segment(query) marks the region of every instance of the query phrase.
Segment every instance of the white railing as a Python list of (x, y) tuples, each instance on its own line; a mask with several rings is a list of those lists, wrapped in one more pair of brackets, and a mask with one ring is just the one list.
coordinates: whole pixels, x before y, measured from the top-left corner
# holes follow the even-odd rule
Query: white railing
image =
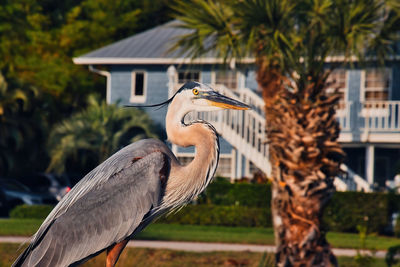
[(336, 110), (336, 117), (339, 122), (341, 129), (346, 131), (350, 131), (351, 129), (351, 112), (353, 104), (352, 102), (340, 102)]
[(343, 173), (344, 174), (339, 176), (341, 177), (336, 177), (334, 181), (335, 186), (338, 191), (356, 191), (371, 192), (372, 190), (371, 185), (365, 180), (349, 168), (345, 164), (341, 164), (340, 168)]
[(396, 132), (400, 131), (400, 101), (375, 101), (353, 102), (349, 101), (340, 103), (337, 112), (337, 117), (343, 131), (350, 131), (359, 130), (365, 132)]
[[(244, 111), (232, 110), (228, 110), (217, 112), (201, 112), (188, 114), (185, 120), (202, 119), (212, 123), (216, 128), (219, 134), (225, 139), (258, 168), (270, 176), (271, 168), (268, 160), (269, 155), (265, 132), (266, 126), (265, 122), (264, 103), (263, 99), (258, 94), (251, 90), (246, 88), (237, 91), (231, 90), (222, 85), (211, 85), (218, 91), (224, 95), (241, 101), (251, 106), (251, 110)], [(388, 129), (399, 128), (399, 102), (382, 105), (373, 105), (374, 108), (381, 107), (389, 108), (390, 112), (386, 113), (380, 113), (382, 121), (374, 124), (371, 118), (377, 118), (376, 113), (372, 113), (370, 109), (366, 114), (365, 118), (370, 118), (369, 123), (365, 124), (370, 129), (375, 125), (381, 127), (378, 129)], [(371, 192), (371, 187), (366, 181), (344, 165), (342, 165), (342, 170), (345, 170), (346, 175), (341, 177), (336, 177), (334, 183), (338, 191), (356, 190), (358, 191)], [(361, 109), (351, 102), (345, 102), (340, 104), (339, 108), (337, 111), (337, 117), (343, 130), (352, 130), (357, 123)], [(177, 83), (170, 78), (171, 82), (168, 84), (169, 92), (172, 95), (177, 88)], [(352, 113), (356, 107), (357, 114), (356, 118), (352, 117)], [(363, 108), (368, 109), (371, 105), (365, 104)], [(391, 117), (394, 113), (396, 117)], [(370, 115), (375, 114), (375, 117)]]
[(361, 115), (364, 119), (364, 123), (363, 130), (380, 131), (400, 131), (400, 101), (365, 101), (367, 102), (362, 102)]
[[(261, 170), (270, 175), (271, 167), (268, 160), (268, 146), (266, 143), (265, 126), (264, 103), (261, 97), (249, 89), (242, 89), (235, 92), (223, 86), (212, 86), (219, 92), (227, 96), (241, 101), (251, 106), (252, 110), (243, 111), (227, 110), (220, 112), (200, 112), (196, 114), (191, 114), (188, 119), (190, 120), (196, 118), (203, 119), (212, 123), (216, 128), (220, 135), (224, 138), (249, 160)], [(361, 177), (355, 173), (345, 165), (341, 164), (341, 169), (346, 174), (335, 178), (334, 183), (338, 191), (358, 191), (371, 192), (371, 186)], [(342, 128), (346, 128), (350, 129), (350, 120), (349, 111), (351, 107), (351, 103), (347, 102), (348, 105), (342, 105), (342, 113), (339, 113), (339, 120), (342, 125)]]

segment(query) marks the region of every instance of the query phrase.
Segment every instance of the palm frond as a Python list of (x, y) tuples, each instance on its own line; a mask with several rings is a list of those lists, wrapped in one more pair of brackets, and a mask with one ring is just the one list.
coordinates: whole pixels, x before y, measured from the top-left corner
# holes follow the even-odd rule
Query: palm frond
[[(155, 128), (149, 116), (144, 112), (134, 108), (127, 109), (119, 108), (116, 104), (108, 105), (103, 101), (99, 102), (97, 97), (92, 96), (88, 98), (89, 105), (87, 109), (73, 115), (68, 119), (63, 121), (54, 127), (51, 132), (48, 143), (48, 147), (51, 158), (47, 171), (54, 171), (60, 173), (66, 171), (66, 164), (68, 160), (78, 164), (91, 161), (98, 164), (115, 152), (132, 141), (140, 138), (157, 137), (154, 133)], [(92, 157), (96, 154), (96, 158)], [(85, 169), (85, 166), (80, 167)]]

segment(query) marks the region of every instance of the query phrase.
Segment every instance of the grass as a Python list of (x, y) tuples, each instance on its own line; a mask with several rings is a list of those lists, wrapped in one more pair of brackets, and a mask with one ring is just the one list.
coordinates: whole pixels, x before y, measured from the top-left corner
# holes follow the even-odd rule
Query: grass
[[(328, 242), (335, 248), (356, 248), (354, 249), (360, 248), (361, 245), (359, 235), (357, 234), (348, 233), (328, 232), (327, 237)], [(400, 245), (400, 239), (398, 238), (383, 236), (372, 235), (368, 235), (366, 242), (366, 248), (372, 250), (386, 250), (390, 247), (397, 245)]]
[[(121, 255), (117, 266), (140, 266), (163, 267), (213, 267), (222, 266), (263, 267), (274, 266), (270, 264), (260, 265), (263, 255), (262, 253), (242, 252), (209, 252), (203, 253), (177, 251), (158, 249), (126, 248)], [(12, 244), (2, 243), (0, 246), (0, 267), (10, 266), (14, 260), (21, 251), (18, 244)], [(81, 266), (90, 267), (104, 266), (105, 262), (105, 253), (103, 253)], [(340, 267), (347, 267), (358, 266), (354, 258), (348, 257), (338, 257)], [(371, 266), (378, 267), (384, 267), (386, 265), (383, 259), (375, 259)], [(267, 257), (267, 262), (273, 261), (273, 255), (269, 254)]]
[(42, 219), (0, 219), (0, 236), (30, 236), (34, 234), (37, 230), (43, 221)]
[(154, 240), (165, 240), (184, 241), (207, 242), (234, 243), (259, 244), (274, 244), (273, 228), (259, 228), (237, 227), (208, 226), (188, 225), (162, 224), (152, 224), (136, 237), (137, 239)]
[[(274, 237), (272, 228), (258, 228), (236, 227), (183, 225), (165, 224), (156, 224), (151, 225), (138, 235), (136, 239), (151, 240), (165, 240), (184, 241), (207, 242), (236, 243), (261, 244), (270, 245), (274, 245)], [(34, 219), (0, 219), (0, 236), (28, 236), (33, 235), (41, 224), (42, 220)], [(329, 232), (327, 236), (328, 241), (333, 247), (340, 248), (352, 248), (356, 249), (360, 248), (360, 240), (358, 234)], [(391, 237), (381, 236), (368, 236), (366, 243), (366, 249), (385, 250), (392, 246), (400, 244), (400, 239)]]

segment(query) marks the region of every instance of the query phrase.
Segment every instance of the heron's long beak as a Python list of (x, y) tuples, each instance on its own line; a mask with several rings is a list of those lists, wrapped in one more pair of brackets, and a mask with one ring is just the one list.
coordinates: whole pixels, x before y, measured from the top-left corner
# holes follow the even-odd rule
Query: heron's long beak
[(225, 96), (214, 91), (215, 92), (208, 92), (204, 94), (203, 93), (200, 97), (208, 101), (210, 105), (222, 108), (228, 109), (245, 110), (250, 109), (250, 106), (247, 105), (241, 102)]

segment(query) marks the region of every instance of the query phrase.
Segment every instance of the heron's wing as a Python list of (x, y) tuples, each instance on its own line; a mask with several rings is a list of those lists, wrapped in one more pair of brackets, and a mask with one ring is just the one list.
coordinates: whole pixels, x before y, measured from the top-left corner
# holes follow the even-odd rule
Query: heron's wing
[[(106, 182), (115, 174), (125, 169), (130, 168), (133, 163), (133, 160), (143, 158), (156, 151), (161, 152), (167, 155), (169, 159), (176, 160), (174, 155), (165, 144), (158, 140), (154, 139), (144, 139), (129, 145), (118, 151), (90, 172), (78, 183), (71, 190), (58, 204), (47, 217), (43, 224), (44, 225), (49, 224), (53, 220), (64, 213), (73, 203), (89, 192), (94, 188)], [(40, 229), (35, 235), (35, 237), (40, 233)]]
[(56, 206), (47, 217), (37, 232), (33, 237), (31, 243), (35, 243), (39, 239), (54, 220), (63, 214), (77, 201), (86, 194), (90, 192), (93, 188), (98, 187), (108, 181), (115, 174), (125, 169), (130, 168), (133, 163), (133, 160), (142, 158), (156, 151), (159, 151), (166, 154), (170, 160), (176, 160), (176, 158), (166, 145), (160, 141), (155, 139), (144, 139), (129, 145), (123, 148), (114, 154), (90, 172), (76, 184), (68, 194), (63, 197), (63, 198)]
[[(134, 157), (130, 154), (129, 161), (126, 160), (124, 150), (117, 157), (111, 156), (111, 160), (100, 165), (94, 173), (103, 177), (86, 179), (86, 183), (82, 183), (73, 191), (69, 191), (70, 195), (55, 212), (52, 212), (41, 227), (25, 253), (23, 266), (66, 266), (79, 261), (103, 250), (113, 244), (121, 241), (130, 236), (145, 216), (151, 209), (159, 204), (162, 191), (160, 177), (169, 167), (169, 158), (163, 152), (154, 152), (144, 157)], [(115, 166), (122, 166), (114, 160), (122, 160), (123, 168)], [(105, 173), (108, 178), (103, 178)], [(85, 184), (90, 189), (84, 188)], [(114, 170), (106, 170), (107, 167)]]

